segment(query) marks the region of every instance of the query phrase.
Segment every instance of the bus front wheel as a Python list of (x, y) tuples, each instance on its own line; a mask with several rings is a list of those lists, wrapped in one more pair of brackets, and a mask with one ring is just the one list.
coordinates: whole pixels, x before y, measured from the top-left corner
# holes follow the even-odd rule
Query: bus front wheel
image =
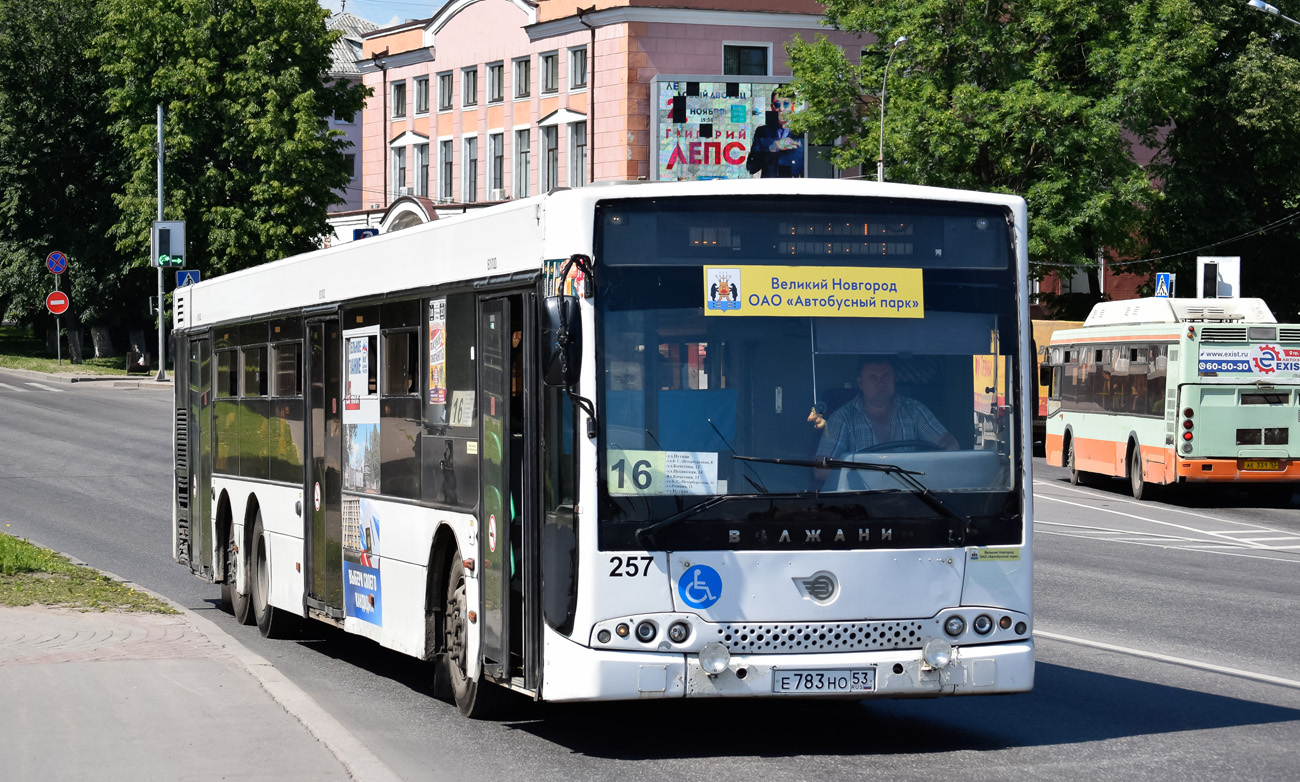
[(468, 611), (465, 573), (459, 553), (453, 557), (448, 570), (448, 580), (444, 601), (443, 636), (443, 649), (438, 658), (438, 667), (434, 675), (446, 685), (444, 691), (448, 691), (461, 714), (474, 719), (488, 719), (499, 710), (504, 692), (481, 676), (477, 679), (468, 676)]
[(1135, 500), (1141, 501), (1145, 498), (1150, 499), (1152, 492), (1152, 487), (1145, 482), (1144, 478), (1142, 458), (1139, 444), (1133, 443), (1130, 461), (1129, 474), (1132, 495)]
[(1070, 483), (1073, 485), (1084, 485), (1087, 480), (1087, 474), (1079, 470), (1077, 466), (1077, 460), (1075, 447), (1072, 438), (1067, 445), (1067, 452), (1066, 465), (1070, 474)]

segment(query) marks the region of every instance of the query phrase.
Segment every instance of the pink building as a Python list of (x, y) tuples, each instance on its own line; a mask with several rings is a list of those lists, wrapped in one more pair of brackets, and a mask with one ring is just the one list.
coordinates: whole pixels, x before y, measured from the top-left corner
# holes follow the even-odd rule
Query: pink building
[[(762, 122), (773, 86), (790, 78), (784, 45), (798, 34), (808, 41), (821, 32), (844, 47), (853, 59), (873, 40), (837, 33), (821, 25), (822, 7), (812, 0), (672, 0), (597, 0), (591, 5), (573, 0), (451, 0), (431, 17), (365, 34), (359, 65), (364, 83), (374, 90), (362, 120), (362, 213), (382, 212), (385, 231), (436, 218), (438, 213), (605, 180), (746, 176), (744, 164), (734, 165), (747, 131)], [(819, 166), (810, 150), (809, 175), (835, 175), (826, 165)], [(674, 95), (684, 102), (674, 117)]]

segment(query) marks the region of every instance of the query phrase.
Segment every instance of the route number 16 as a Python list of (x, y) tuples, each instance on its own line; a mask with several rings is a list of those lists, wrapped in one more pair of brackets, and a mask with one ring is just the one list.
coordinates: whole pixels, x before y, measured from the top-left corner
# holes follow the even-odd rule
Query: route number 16
[(617, 490), (625, 490), (629, 477), (636, 490), (644, 491), (650, 487), (652, 482), (651, 462), (647, 460), (638, 460), (633, 463), (628, 476), (628, 470), (627, 459), (621, 459), (611, 466), (611, 470), (617, 474)]

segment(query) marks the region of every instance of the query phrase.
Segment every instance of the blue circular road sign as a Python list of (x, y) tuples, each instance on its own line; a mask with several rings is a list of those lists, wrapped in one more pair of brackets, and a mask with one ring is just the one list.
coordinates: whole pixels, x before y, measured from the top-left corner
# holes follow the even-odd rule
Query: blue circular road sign
[(46, 263), (47, 269), (53, 274), (60, 274), (67, 270), (68, 260), (66, 255), (59, 251), (53, 251), (47, 256)]

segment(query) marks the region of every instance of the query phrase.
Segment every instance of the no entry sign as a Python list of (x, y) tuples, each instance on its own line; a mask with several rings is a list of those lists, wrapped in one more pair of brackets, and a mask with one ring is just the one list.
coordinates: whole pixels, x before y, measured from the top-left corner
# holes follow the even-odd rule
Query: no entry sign
[(66, 312), (70, 303), (68, 297), (64, 292), (56, 291), (48, 295), (46, 301), (46, 305), (49, 312), (55, 315), (60, 315)]

